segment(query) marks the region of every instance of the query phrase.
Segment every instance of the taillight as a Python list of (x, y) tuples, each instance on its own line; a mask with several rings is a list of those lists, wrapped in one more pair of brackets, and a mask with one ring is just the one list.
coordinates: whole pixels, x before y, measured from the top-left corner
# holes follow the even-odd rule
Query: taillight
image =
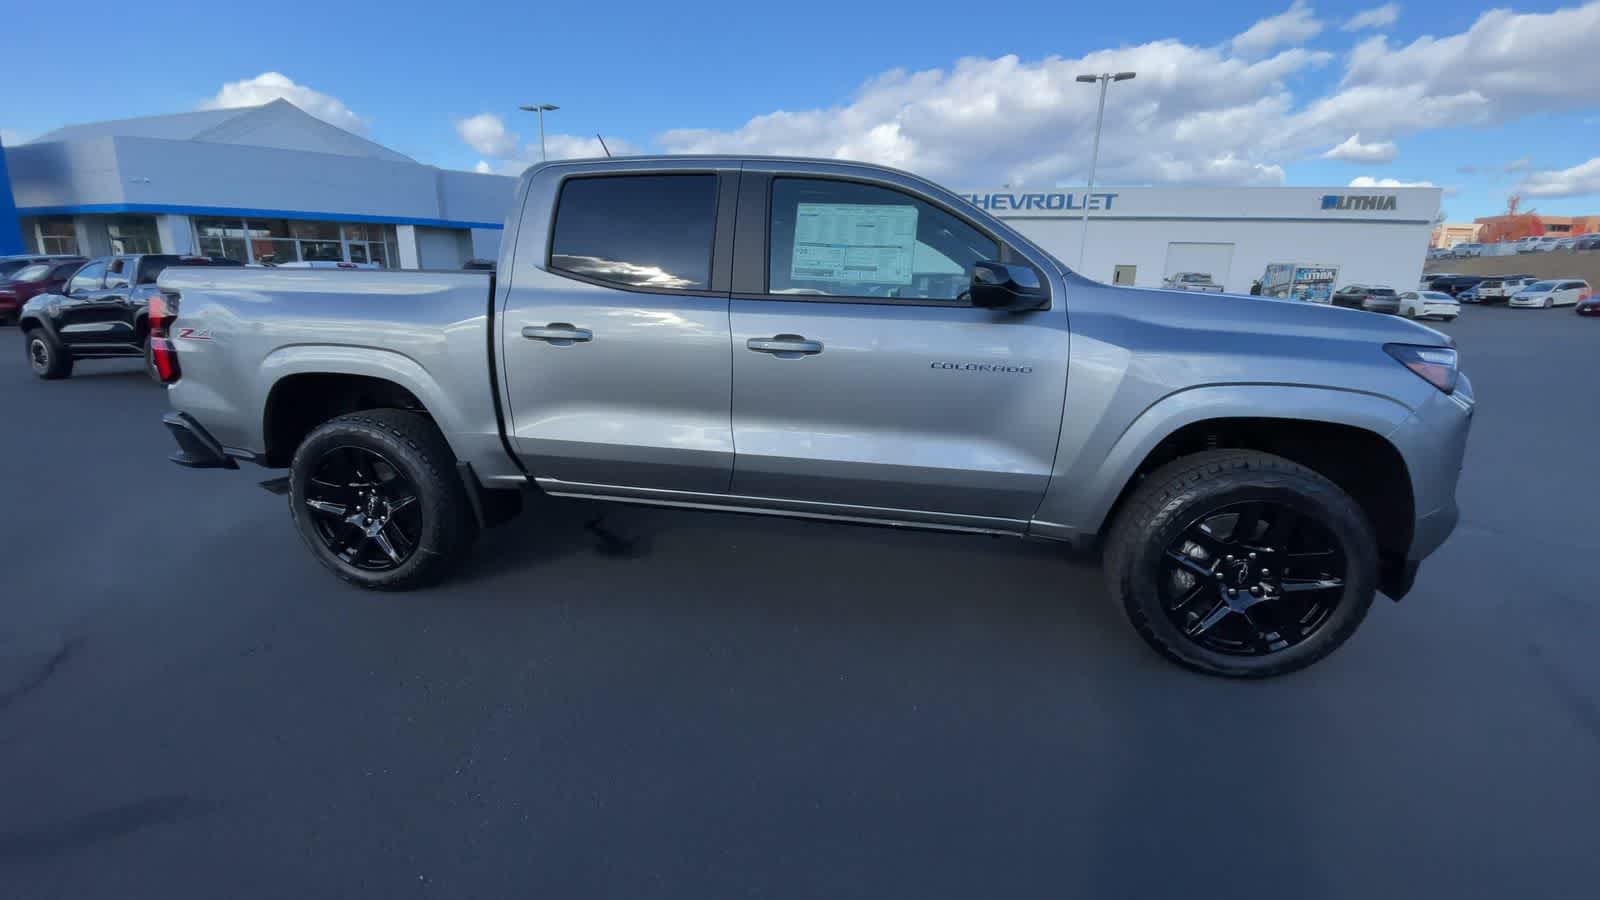
[(175, 383), (181, 375), (176, 348), (170, 338), (169, 330), (178, 313), (178, 295), (174, 292), (165, 292), (155, 288), (148, 288), (148, 319), (151, 360), (160, 381), (165, 384)]

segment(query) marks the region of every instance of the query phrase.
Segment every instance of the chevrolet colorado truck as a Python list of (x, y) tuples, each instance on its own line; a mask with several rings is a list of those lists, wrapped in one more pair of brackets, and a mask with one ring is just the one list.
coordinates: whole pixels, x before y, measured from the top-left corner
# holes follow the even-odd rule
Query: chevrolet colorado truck
[(521, 176), (494, 272), (167, 268), (150, 312), (153, 360), (175, 410), (165, 416), (183, 466), (236, 468), (239, 460), (285, 469), (290, 518), (312, 554), (338, 577), (367, 588), (404, 589), (435, 581), (463, 559), (478, 532), (520, 510), (523, 490), (570, 497), (1045, 538), (1102, 550), (1108, 592), (1146, 642), (1173, 661), (1212, 674), (1253, 678), (1296, 670), (1325, 656), (1352, 635), (1379, 590), (1398, 600), (1458, 520), (1455, 490), (1475, 401), (1447, 336), (1401, 319), (1269, 298), (1110, 287), (1079, 276), (1012, 228), (946, 190), (910, 174), (873, 166), (804, 159), (676, 157), (545, 162)]

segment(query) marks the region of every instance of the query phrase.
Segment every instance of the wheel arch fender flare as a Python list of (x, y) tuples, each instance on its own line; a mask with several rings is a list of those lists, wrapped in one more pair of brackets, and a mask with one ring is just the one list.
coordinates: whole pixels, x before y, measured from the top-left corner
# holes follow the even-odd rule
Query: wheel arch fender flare
[[(1078, 541), (1099, 534), (1117, 501), (1142, 464), (1165, 439), (1186, 427), (1211, 420), (1238, 419), (1277, 419), (1342, 425), (1366, 430), (1386, 439), (1412, 415), (1412, 409), (1395, 398), (1367, 392), (1323, 386), (1268, 384), (1227, 384), (1199, 386), (1171, 393), (1150, 405), (1117, 434), (1091, 437), (1076, 461), (1062, 467), (1060, 462), (1035, 519), (1039, 532)], [(1105, 451), (1095, 452), (1095, 444), (1105, 444)]]
[(256, 426), (264, 436), (268, 403), (275, 386), (284, 379), (296, 375), (350, 375), (385, 380), (401, 387), (417, 399), (435, 422), (454, 452), (460, 457), (461, 451), (452, 437), (462, 428), (459, 417), (448, 396), (432, 373), (414, 359), (398, 351), (364, 346), (302, 344), (279, 348), (266, 356), (258, 366), (256, 392), (262, 416)]

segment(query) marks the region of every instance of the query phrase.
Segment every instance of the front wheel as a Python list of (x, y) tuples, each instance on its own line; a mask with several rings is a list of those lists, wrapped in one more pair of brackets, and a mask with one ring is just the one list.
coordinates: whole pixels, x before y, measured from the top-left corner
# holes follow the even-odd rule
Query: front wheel
[(1108, 537), (1104, 569), (1111, 594), (1145, 642), (1170, 660), (1208, 674), (1246, 678), (1274, 676), (1302, 669), (1341, 647), (1363, 620), (1376, 593), (1377, 553), (1373, 531), (1360, 507), (1339, 487), (1318, 474), (1286, 459), (1254, 451), (1210, 451), (1182, 458), (1149, 475), (1123, 506)]
[(1419, 317), (1416, 307), (1407, 307), (1404, 311), (1406, 317), (1414, 320)]
[(1553, 299), (1548, 297), (1544, 300), (1542, 308), (1549, 309), (1553, 307)]
[(62, 344), (42, 328), (34, 327), (24, 332), (24, 346), (31, 371), (40, 379), (51, 380), (66, 378), (71, 375), (73, 364), (70, 354)]
[(392, 408), (345, 414), (318, 427), (299, 445), (291, 465), (289, 495), (293, 519), (303, 540), (320, 562), (344, 580), (368, 589), (401, 590), (423, 586), (441, 578), (467, 554), (476, 533), (466, 490), (455, 471), (455, 456), (432, 421), (417, 413)]

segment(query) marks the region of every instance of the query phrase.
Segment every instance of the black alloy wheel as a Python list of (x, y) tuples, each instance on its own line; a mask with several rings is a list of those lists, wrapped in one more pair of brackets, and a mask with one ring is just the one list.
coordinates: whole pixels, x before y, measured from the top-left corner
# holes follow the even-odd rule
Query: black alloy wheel
[(1285, 503), (1251, 501), (1226, 505), (1194, 519), (1167, 548), (1162, 582), (1168, 619), (1191, 641), (1210, 651), (1234, 656), (1264, 656), (1285, 650), (1312, 637), (1328, 622), (1344, 593), (1347, 561), (1339, 542), (1327, 528)]
[(385, 572), (399, 568), (415, 553), (421, 541), (423, 525), (418, 489), (394, 463), (369, 448), (341, 444), (328, 450), (316, 461), (305, 490), (305, 505), (314, 513), (312, 520), (317, 535), (332, 554), (350, 566), (369, 572)]
[(43, 337), (37, 334), (31, 334), (28, 339), (27, 349), (30, 366), (36, 374), (44, 374), (50, 367), (50, 350)]

